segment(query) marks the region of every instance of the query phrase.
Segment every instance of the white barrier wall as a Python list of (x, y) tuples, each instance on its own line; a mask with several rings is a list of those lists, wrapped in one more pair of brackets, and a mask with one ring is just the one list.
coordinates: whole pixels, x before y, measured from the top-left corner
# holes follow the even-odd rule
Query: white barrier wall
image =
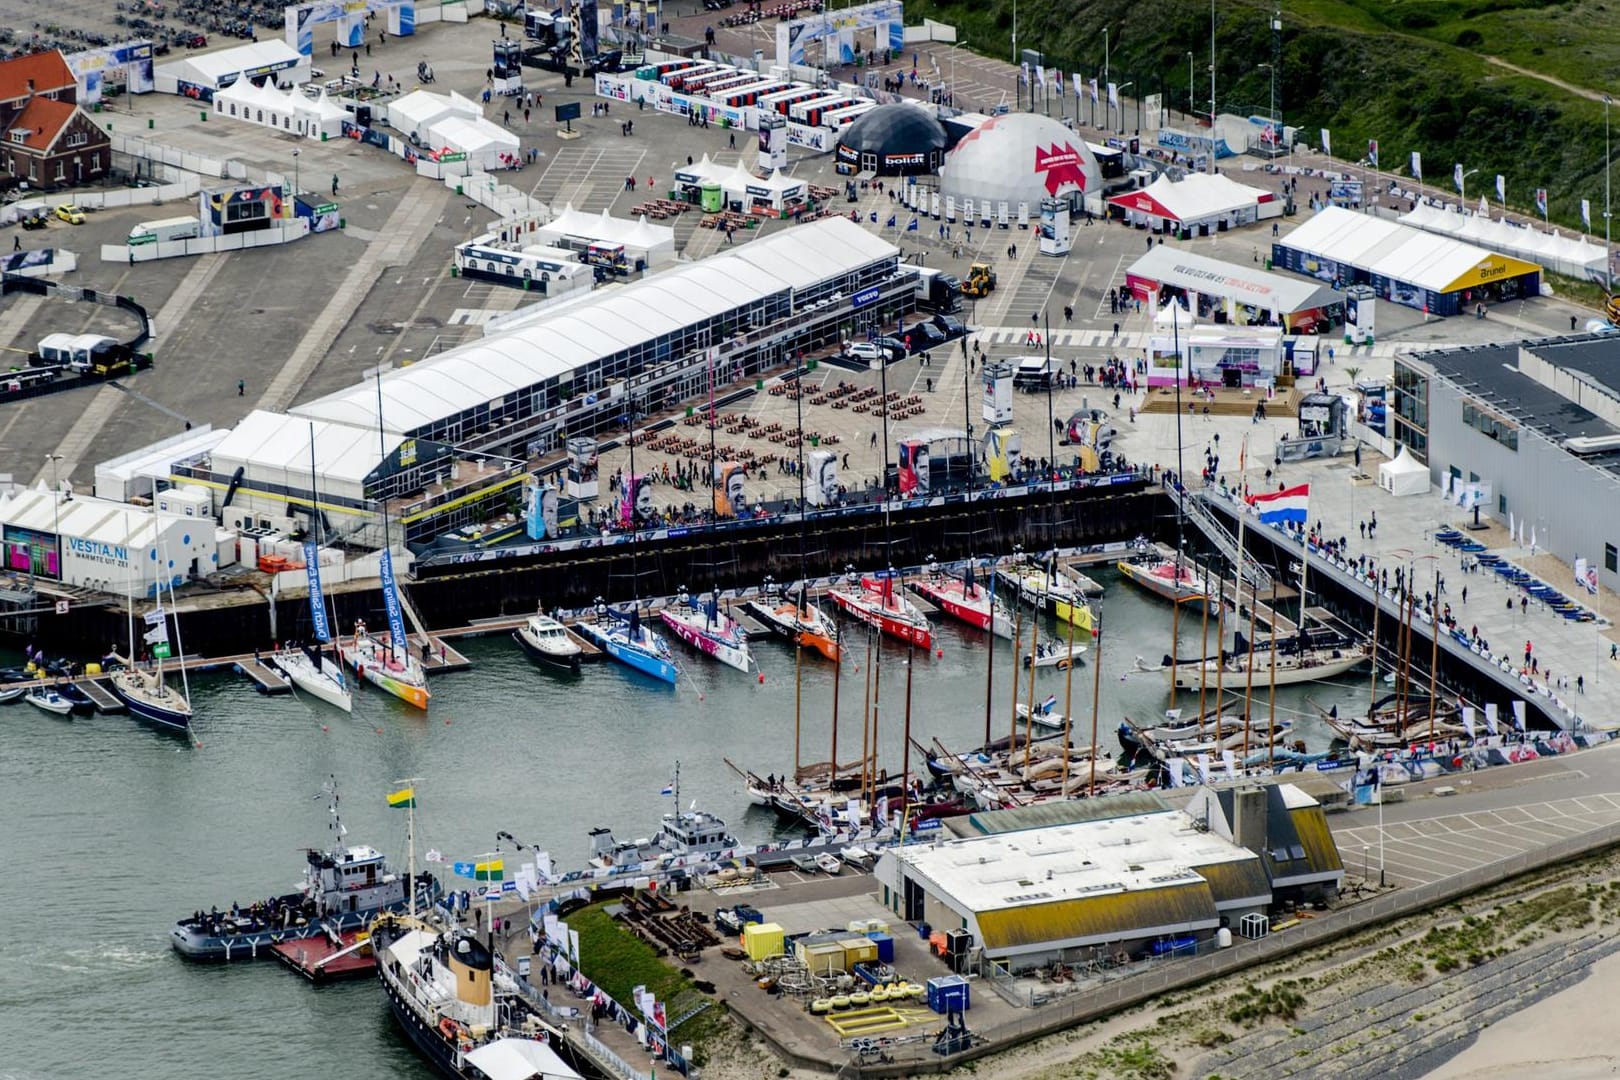
[(172, 166), (185, 172), (220, 177), (231, 175), (231, 166), (241, 167), (238, 163), (211, 158), (188, 151), (115, 132), (110, 134), (111, 149), (115, 152)]
[(100, 258), (105, 262), (123, 262), (131, 264), (169, 258), (248, 249), (290, 243), (309, 235), (309, 219), (298, 217), (263, 230), (137, 245), (102, 245)]

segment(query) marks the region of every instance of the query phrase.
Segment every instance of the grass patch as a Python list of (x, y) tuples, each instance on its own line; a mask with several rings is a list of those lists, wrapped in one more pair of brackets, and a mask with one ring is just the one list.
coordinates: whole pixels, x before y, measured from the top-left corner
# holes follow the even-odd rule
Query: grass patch
[(1274, 1017), (1291, 1022), (1306, 1003), (1306, 998), (1301, 989), (1302, 983), (1292, 979), (1281, 981), (1267, 990), (1250, 984), (1227, 1002), (1226, 1016), (1233, 1023), (1250, 1027)]
[[(605, 912), (602, 905), (593, 905), (569, 915), (567, 924), (580, 935), (581, 969), (607, 994), (625, 1006), (633, 1008), (633, 987), (644, 986), (662, 1001), (672, 1004), (678, 997), (695, 993), (694, 983), (657, 956), (652, 948), (626, 931)], [(670, 1031), (673, 1041), (693, 1043), (698, 1064), (703, 1064), (703, 1046), (723, 1022), (723, 1006), (717, 1004)]]

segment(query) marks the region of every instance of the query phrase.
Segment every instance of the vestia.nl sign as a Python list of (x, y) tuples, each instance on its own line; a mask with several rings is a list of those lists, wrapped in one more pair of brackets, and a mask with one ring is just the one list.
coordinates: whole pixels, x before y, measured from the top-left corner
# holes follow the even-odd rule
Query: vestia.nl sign
[(79, 557), (110, 565), (128, 566), (128, 550), (126, 546), (109, 544), (104, 542), (79, 538), (68, 538), (68, 547)]

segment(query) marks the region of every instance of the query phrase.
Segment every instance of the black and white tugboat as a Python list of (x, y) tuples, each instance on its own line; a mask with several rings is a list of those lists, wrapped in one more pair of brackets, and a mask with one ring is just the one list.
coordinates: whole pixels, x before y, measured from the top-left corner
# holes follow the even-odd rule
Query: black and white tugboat
[[(442, 888), (431, 873), (400, 875), (392, 870), (384, 855), (370, 846), (345, 844), (346, 831), (338, 815), (339, 800), (334, 780), (325, 786), (334, 841), (327, 851), (307, 850), (303, 880), (296, 891), (246, 903), (233, 903), (226, 911), (215, 907), (179, 920), (171, 931), (171, 946), (189, 960), (222, 961), (269, 957), (276, 944), (360, 930), (380, 913), (409, 907), (407, 880), (415, 878), (418, 903), (425, 907), (435, 902)], [(414, 791), (404, 801), (395, 801), (400, 792), (390, 796), (390, 803), (414, 813)]]
[(481, 939), (470, 931), (408, 915), (386, 914), (375, 920), (370, 933), (379, 975), (394, 1017), (414, 1046), (441, 1075), (459, 1080), (486, 1080), (489, 1076), (525, 1080), (608, 1080), (608, 1073), (567, 1040), (526, 1003), (513, 976), (493, 950), (491, 939)]

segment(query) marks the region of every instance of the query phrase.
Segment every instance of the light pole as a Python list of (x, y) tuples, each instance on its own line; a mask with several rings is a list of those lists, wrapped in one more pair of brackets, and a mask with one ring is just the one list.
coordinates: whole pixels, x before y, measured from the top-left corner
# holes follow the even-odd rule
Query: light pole
[(294, 199), (298, 193), (298, 161), (300, 154), (300, 150), (295, 148), (292, 152), (294, 170), (293, 179), (293, 185), (291, 194)]
[(1195, 88), (1194, 55), (1193, 51), (1188, 51), (1187, 56), (1189, 64), (1189, 79), (1188, 116), (1191, 121), (1194, 111), (1194, 92)]
[(1463, 173), (1458, 183), (1459, 189), (1459, 200), (1465, 212), (1467, 208), (1466, 189), (1466, 179), (1480, 171), (1477, 169), (1471, 169)]
[(1209, 115), (1210, 119), (1210, 138), (1209, 171), (1212, 176), (1217, 172), (1216, 163), (1216, 97), (1215, 93), (1216, 83), (1216, 46), (1215, 42), (1216, 24), (1215, 0), (1211, 0), (1210, 61), (1209, 69), (1210, 83)]
[(1123, 102), (1125, 91), (1134, 86), (1134, 80), (1121, 85), (1117, 90), (1117, 96), (1120, 102), (1119, 109), (1121, 114), (1120, 117), (1118, 134), (1123, 135), (1125, 131)]
[[(1105, 51), (1105, 57), (1103, 75), (1103, 80), (1105, 92), (1108, 83), (1110, 54), (1108, 30), (1106, 26), (1103, 31)], [(1111, 111), (1113, 107), (1111, 99), (1108, 104), (1108, 121), (1104, 126), (1106, 130), (1112, 127)]]
[(47, 454), (46, 459), (50, 466), (52, 477), (53, 517), (53, 542), (56, 546), (58, 555), (57, 578), (61, 578), (60, 553), (61, 549), (60, 524), (59, 518), (61, 497), (57, 469), (58, 462), (64, 460), (63, 455), (57, 454)]
[(1603, 98), (1605, 121), (1605, 203), (1604, 210), (1605, 232), (1605, 278), (1607, 291), (1613, 292), (1612, 271), (1612, 261), (1610, 230), (1611, 209), (1610, 200), (1610, 175), (1612, 167), (1610, 153), (1610, 108), (1613, 99), (1606, 93)]

